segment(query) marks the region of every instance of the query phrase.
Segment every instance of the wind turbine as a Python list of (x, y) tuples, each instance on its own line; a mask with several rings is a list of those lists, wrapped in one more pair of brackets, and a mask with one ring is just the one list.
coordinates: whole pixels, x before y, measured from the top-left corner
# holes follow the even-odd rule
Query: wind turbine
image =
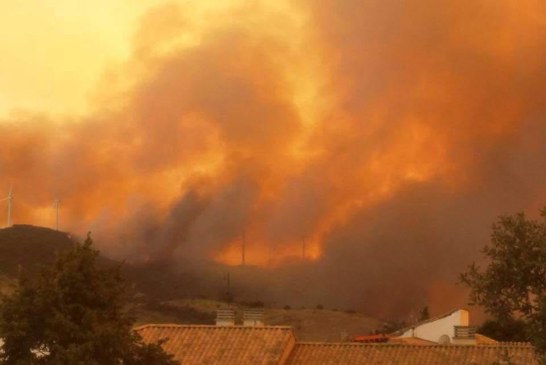
[(60, 202), (62, 202), (58, 199), (57, 198), (54, 202), (53, 206), (55, 210), (55, 228), (58, 232), (59, 228), (59, 210)]
[(13, 192), (13, 187), (11, 184), (10, 189), (8, 195), (6, 198), (0, 200), (1, 201), (7, 201), (7, 227), (10, 227), (11, 225), (11, 215), (12, 205), (13, 195), (12, 190)]

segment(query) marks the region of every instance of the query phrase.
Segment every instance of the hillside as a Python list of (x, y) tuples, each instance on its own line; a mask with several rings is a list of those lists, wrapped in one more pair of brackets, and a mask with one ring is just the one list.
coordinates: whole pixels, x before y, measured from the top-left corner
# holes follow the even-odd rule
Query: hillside
[[(300, 341), (326, 341), (335, 342), (344, 341), (355, 335), (359, 335), (368, 334), (374, 330), (382, 327), (383, 323), (376, 319), (357, 313), (352, 313), (341, 311), (322, 309), (312, 309), (304, 308), (292, 309), (270, 308), (266, 307), (264, 310), (264, 321), (266, 325), (276, 325), (291, 326), (294, 328), (296, 335)], [(168, 302), (173, 306), (179, 306), (183, 308), (192, 308), (200, 312), (207, 312), (213, 315), (217, 308), (225, 307), (226, 303), (211, 300), (195, 299), (187, 299)]]
[(17, 277), (19, 271), (24, 270), (31, 273), (36, 273), (40, 266), (52, 263), (55, 259), (57, 253), (69, 249), (73, 244), (71, 237), (66, 233), (45, 228), (26, 225), (15, 225), (9, 228), (0, 229), (0, 276), (5, 276), (4, 280)]
[(365, 335), (370, 333), (374, 330), (382, 327), (382, 322), (358, 313), (350, 313), (341, 311), (310, 309), (289, 309), (291, 310), (271, 308), (265, 310), (265, 323), (273, 325), (289, 325), (293, 327), (298, 337), (301, 341), (317, 341), (336, 342), (345, 341), (355, 335)]
[[(210, 324), (214, 323), (216, 309), (227, 304), (219, 301), (199, 299), (180, 299), (199, 296), (194, 288), (200, 288), (205, 292), (215, 293), (217, 283), (187, 273), (177, 272), (167, 264), (146, 265), (125, 263), (122, 267), (125, 276), (131, 285), (131, 303), (129, 309), (136, 318), (138, 324), (149, 323), (171, 323)], [(32, 275), (36, 274), (40, 267), (52, 263), (58, 253), (68, 249), (75, 243), (69, 234), (45, 228), (26, 225), (16, 225), (6, 229), (0, 229), (0, 293), (7, 293), (15, 287), (19, 271)], [(382, 326), (381, 321), (356, 313), (322, 309), (288, 308), (273, 308), (265, 306), (265, 323), (271, 325), (286, 325), (293, 326), (299, 339), (303, 341), (339, 341), (353, 335), (366, 334)], [(100, 263), (116, 264), (116, 262), (101, 256)], [(208, 298), (215, 297), (211, 294)]]
[[(19, 273), (23, 273), (32, 277), (38, 273), (41, 267), (52, 264), (58, 254), (71, 248), (75, 242), (70, 234), (45, 228), (28, 225), (15, 225), (9, 228), (0, 229), (0, 294), (6, 294), (15, 288)], [(157, 284), (158, 280), (168, 282), (168, 271), (157, 272), (157, 267), (135, 266), (125, 263), (122, 267), (123, 274), (130, 283), (132, 300), (129, 308), (140, 323), (151, 322), (178, 322), (213, 323), (214, 317), (210, 314), (199, 312), (191, 308), (172, 307), (159, 301), (160, 293), (168, 291), (171, 287), (163, 288)], [(98, 264), (109, 265), (114, 265), (119, 263), (100, 255)], [(180, 280), (179, 277), (172, 281)]]

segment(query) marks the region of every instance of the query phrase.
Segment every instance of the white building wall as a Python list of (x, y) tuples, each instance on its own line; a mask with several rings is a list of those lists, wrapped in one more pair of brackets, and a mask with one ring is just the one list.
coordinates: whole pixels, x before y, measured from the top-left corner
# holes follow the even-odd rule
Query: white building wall
[(409, 329), (403, 333), (401, 337), (416, 337), (430, 341), (439, 343), (449, 339), (449, 343), (453, 343), (454, 331), (455, 326), (469, 326), (469, 313), (465, 310), (458, 310), (442, 318), (421, 324)]

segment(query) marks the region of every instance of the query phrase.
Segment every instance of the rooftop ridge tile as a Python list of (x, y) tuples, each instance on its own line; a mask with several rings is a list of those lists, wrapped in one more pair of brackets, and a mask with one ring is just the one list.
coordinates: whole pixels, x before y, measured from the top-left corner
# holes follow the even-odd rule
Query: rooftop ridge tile
[(442, 344), (430, 345), (409, 344), (393, 343), (363, 343), (341, 342), (338, 343), (334, 342), (297, 342), (297, 346), (328, 346), (332, 347), (335, 346), (341, 347), (345, 346), (362, 347), (390, 347), (413, 348), (423, 348), (427, 347), (446, 348), (471, 348), (475, 347), (484, 348), (507, 348), (528, 347), (532, 347), (531, 343), (523, 342), (501, 342), (494, 344), (486, 344), (472, 345), (456, 344), (440, 345)]
[(217, 329), (233, 329), (256, 330), (291, 330), (294, 328), (291, 326), (274, 326), (270, 325), (266, 326), (243, 326), (239, 325), (235, 326), (227, 326), (207, 325), (185, 324), (145, 324), (138, 326), (134, 327), (133, 330), (137, 331), (148, 328), (194, 328)]

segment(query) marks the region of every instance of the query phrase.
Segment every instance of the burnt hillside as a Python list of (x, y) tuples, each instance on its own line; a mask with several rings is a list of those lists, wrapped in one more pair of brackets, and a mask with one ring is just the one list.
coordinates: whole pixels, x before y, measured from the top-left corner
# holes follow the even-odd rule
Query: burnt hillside
[(57, 253), (69, 249), (75, 242), (68, 233), (62, 232), (46, 228), (27, 225), (15, 225), (9, 228), (0, 229), (0, 274), (10, 277), (17, 275), (20, 269), (30, 273), (36, 273), (41, 266), (54, 262)]

